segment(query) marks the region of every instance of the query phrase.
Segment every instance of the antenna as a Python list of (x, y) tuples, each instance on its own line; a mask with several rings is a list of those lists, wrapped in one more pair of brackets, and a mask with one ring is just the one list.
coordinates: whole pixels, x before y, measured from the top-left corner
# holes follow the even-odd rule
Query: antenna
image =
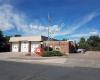
[(51, 22), (49, 11), (48, 14), (48, 42), (50, 38), (50, 20)]
[(51, 22), (50, 16), (48, 11), (48, 43), (47, 41), (48, 49), (47, 49), (49, 52), (49, 46), (50, 34), (50, 20)]

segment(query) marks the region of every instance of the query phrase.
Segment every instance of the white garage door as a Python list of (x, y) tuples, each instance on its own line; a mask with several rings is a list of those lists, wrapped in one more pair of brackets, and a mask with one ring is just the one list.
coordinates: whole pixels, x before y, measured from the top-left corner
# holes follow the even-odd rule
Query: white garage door
[(38, 42), (31, 42), (31, 52), (34, 53), (35, 49), (39, 47), (40, 43)]
[(21, 52), (29, 52), (29, 42), (21, 42)]
[(19, 52), (19, 43), (18, 42), (14, 42), (13, 44), (12, 42), (12, 52)]

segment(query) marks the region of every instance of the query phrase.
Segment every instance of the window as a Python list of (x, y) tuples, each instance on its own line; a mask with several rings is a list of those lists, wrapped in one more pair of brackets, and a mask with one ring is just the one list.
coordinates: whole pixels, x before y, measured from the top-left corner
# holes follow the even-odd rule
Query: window
[(55, 50), (60, 51), (60, 46), (55, 46)]

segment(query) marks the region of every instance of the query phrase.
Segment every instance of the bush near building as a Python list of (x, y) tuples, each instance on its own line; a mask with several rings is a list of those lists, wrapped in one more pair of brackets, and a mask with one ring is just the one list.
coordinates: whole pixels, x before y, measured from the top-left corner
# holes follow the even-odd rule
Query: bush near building
[(43, 55), (41, 56), (46, 57), (59, 56), (63, 56), (63, 54), (59, 51), (45, 51)]

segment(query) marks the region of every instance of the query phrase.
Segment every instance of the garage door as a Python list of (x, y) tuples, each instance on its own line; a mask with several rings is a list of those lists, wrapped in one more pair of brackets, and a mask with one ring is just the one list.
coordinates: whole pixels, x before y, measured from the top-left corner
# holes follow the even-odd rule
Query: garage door
[(13, 44), (12, 42), (12, 52), (19, 52), (19, 43), (18, 42), (14, 42)]
[(39, 47), (40, 43), (38, 42), (31, 42), (31, 52), (35, 53), (34, 52), (37, 47)]
[(29, 52), (29, 42), (21, 42), (21, 52)]

